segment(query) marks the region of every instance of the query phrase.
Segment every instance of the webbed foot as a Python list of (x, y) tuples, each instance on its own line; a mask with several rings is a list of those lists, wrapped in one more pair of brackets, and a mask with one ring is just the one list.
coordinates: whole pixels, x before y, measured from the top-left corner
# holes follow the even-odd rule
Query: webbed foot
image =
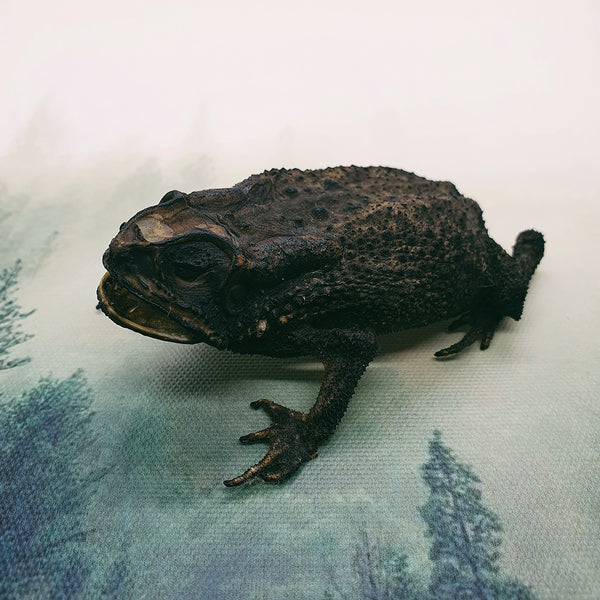
[(484, 310), (476, 310), (471, 312), (466, 313), (450, 324), (448, 331), (454, 331), (466, 325), (469, 327), (463, 338), (458, 342), (435, 353), (434, 357), (446, 357), (458, 353), (478, 340), (480, 340), (480, 349), (484, 350), (489, 347), (495, 331), (502, 317)]
[(247, 444), (261, 442), (268, 442), (271, 446), (263, 459), (236, 478), (223, 482), (228, 487), (240, 485), (257, 477), (269, 483), (280, 483), (298, 470), (301, 465), (317, 456), (317, 443), (315, 433), (308, 420), (308, 415), (290, 409), (265, 399), (261, 399), (251, 403), (251, 407), (255, 409), (262, 408), (272, 419), (271, 425), (265, 429), (241, 437), (240, 442)]

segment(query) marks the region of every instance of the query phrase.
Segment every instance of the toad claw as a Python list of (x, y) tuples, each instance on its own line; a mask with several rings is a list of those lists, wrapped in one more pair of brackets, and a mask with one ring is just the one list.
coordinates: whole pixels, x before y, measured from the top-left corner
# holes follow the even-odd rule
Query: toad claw
[(454, 331), (468, 324), (469, 329), (460, 341), (435, 353), (435, 357), (441, 358), (456, 354), (480, 339), (480, 349), (484, 350), (488, 348), (493, 337), (496, 328), (500, 321), (500, 317), (495, 314), (482, 310), (467, 313), (461, 316), (448, 327), (448, 331)]
[(256, 477), (271, 483), (280, 483), (298, 470), (303, 463), (317, 457), (317, 444), (306, 414), (289, 409), (283, 406), (265, 399), (262, 399), (251, 403), (251, 407), (255, 409), (262, 408), (272, 419), (271, 425), (263, 430), (240, 437), (240, 442), (247, 444), (266, 441), (271, 445), (264, 458), (248, 469), (241, 475), (233, 479), (224, 481), (225, 485), (229, 487), (240, 485)]

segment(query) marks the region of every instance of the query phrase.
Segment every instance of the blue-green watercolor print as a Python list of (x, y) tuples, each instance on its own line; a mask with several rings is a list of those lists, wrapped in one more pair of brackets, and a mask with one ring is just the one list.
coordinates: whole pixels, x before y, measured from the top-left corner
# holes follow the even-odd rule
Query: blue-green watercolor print
[[(499, 517), (484, 505), (479, 479), (470, 467), (459, 463), (436, 430), (429, 444), (429, 458), (421, 470), (429, 495), (420, 511), (429, 548), (430, 568), (417, 570), (401, 540), (381, 542), (368, 525), (353, 531), (343, 549), (334, 531), (340, 525), (323, 521), (317, 539), (304, 539), (302, 552), (289, 543), (289, 536), (301, 540), (300, 529), (291, 516), (261, 537), (260, 530), (269, 520), (259, 520), (255, 530), (248, 526), (254, 491), (245, 489), (225, 502), (212, 492), (194, 495), (194, 489), (185, 489), (188, 505), (169, 501), (173, 497), (142, 486), (144, 481), (168, 480), (169, 448), (173, 443), (161, 412), (130, 411), (122, 423), (123, 445), (112, 453), (100, 450), (101, 421), (91, 409), (94, 395), (81, 370), (62, 380), (46, 377), (16, 397), (3, 397), (0, 406), (0, 504), (3, 508), (0, 523), (0, 598), (183, 598), (299, 598), (395, 600), (533, 600), (537, 597), (528, 586), (504, 574), (499, 563), (502, 530)], [(3, 271), (4, 289), (1, 328), (5, 368), (23, 368), (26, 358), (10, 359), (12, 348), (27, 338), (20, 325), (25, 316), (14, 297), (19, 271), (19, 264)], [(232, 537), (226, 540), (209, 525), (220, 511), (231, 513)], [(322, 556), (337, 557), (300, 586), (298, 573), (312, 571)], [(271, 541), (268, 551), (254, 552), (252, 536)], [(263, 573), (277, 573), (271, 565), (280, 563), (283, 573), (264, 580)], [(140, 474), (140, 468), (157, 470), (157, 478)], [(303, 496), (295, 505), (300, 508), (311, 499)], [(242, 529), (247, 537), (234, 536), (235, 528)], [(276, 489), (261, 487), (272, 491), (273, 502), (278, 500)], [(177, 487), (176, 477), (164, 485)], [(179, 523), (168, 513), (176, 511)]]

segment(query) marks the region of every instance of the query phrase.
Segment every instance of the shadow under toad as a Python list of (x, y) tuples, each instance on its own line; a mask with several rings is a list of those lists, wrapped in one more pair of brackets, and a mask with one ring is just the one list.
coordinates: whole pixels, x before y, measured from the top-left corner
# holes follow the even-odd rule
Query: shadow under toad
[[(220, 395), (231, 389), (239, 389), (239, 384), (250, 379), (260, 380), (320, 383), (323, 375), (323, 365), (316, 357), (276, 358), (252, 354), (236, 354), (232, 352), (220, 351), (203, 344), (192, 346), (182, 346), (179, 352), (173, 353), (167, 358), (160, 356), (160, 376), (163, 384), (177, 390), (181, 396), (201, 392), (207, 395), (216, 393)], [(417, 351), (423, 354), (423, 361), (435, 361), (432, 354), (423, 351), (422, 346), (427, 346), (434, 339), (440, 339), (440, 348), (453, 342), (451, 336), (446, 336), (448, 321), (424, 327), (380, 336), (378, 356), (374, 360), (384, 356), (397, 355), (398, 368), (401, 373), (403, 354)], [(188, 371), (188, 376), (182, 379), (182, 370)], [(454, 334), (458, 340), (460, 335)]]

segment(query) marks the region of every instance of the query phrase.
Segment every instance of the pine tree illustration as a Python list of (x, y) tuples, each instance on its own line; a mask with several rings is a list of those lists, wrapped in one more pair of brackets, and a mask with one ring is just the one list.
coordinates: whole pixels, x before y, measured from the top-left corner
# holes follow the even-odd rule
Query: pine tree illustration
[(20, 320), (30, 315), (33, 311), (23, 313), (13, 297), (18, 281), (18, 277), (21, 270), (21, 262), (17, 260), (13, 267), (4, 269), (0, 273), (0, 370), (4, 370), (12, 368), (28, 362), (29, 358), (12, 359), (8, 358), (9, 351), (16, 345), (24, 342), (33, 336), (23, 333), (20, 329)]
[(94, 441), (90, 426), (91, 392), (80, 370), (65, 380), (43, 379), (34, 387), (17, 397), (6, 400), (0, 404), (0, 505), (2, 509), (0, 526), (0, 598), (82, 598), (89, 570), (81, 550), (88, 533), (84, 527), (87, 502), (90, 492), (105, 472), (89, 468), (81, 458)]
[(421, 509), (421, 514), (427, 525), (426, 534), (433, 539), (429, 554), (433, 564), (432, 579), (429, 588), (430, 600), (535, 600), (535, 596), (529, 587), (516, 580), (504, 576), (500, 573), (498, 549), (501, 543), (501, 524), (498, 516), (482, 504), (482, 495), (478, 486), (480, 481), (469, 466), (458, 463), (450, 449), (441, 442), (441, 432), (435, 431), (429, 445), (429, 461), (422, 466), (422, 475), (430, 491), (429, 499)]
[(433, 563), (433, 572), (430, 592), (432, 600), (464, 599), (495, 600), (495, 595), (490, 584), (493, 577), (498, 571), (498, 547), (501, 543), (499, 518), (482, 504), (478, 478), (469, 467), (458, 463), (448, 448), (442, 444), (440, 431), (435, 431), (429, 446), (430, 459), (422, 468), (423, 477), (430, 490), (430, 497), (420, 511), (427, 525), (427, 535), (432, 538), (430, 557)]
[(359, 598), (367, 600), (424, 600), (425, 589), (421, 582), (409, 567), (407, 555), (388, 547), (384, 547), (370, 539), (366, 532), (363, 532), (361, 542), (357, 548), (355, 559), (355, 566), (359, 583)]

